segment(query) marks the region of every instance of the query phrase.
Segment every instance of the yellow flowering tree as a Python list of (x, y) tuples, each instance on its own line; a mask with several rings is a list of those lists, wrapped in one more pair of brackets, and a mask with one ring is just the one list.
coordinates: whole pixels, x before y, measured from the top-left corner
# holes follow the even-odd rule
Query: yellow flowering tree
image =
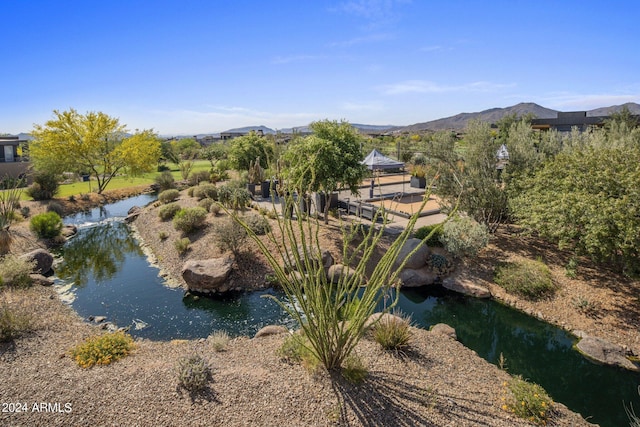
[(36, 124), (31, 134), (34, 138), (29, 147), (29, 154), (36, 170), (56, 173), (67, 172), (87, 173), (96, 180), (98, 187), (97, 192), (101, 194), (113, 177), (121, 173), (127, 173), (133, 175), (151, 171), (156, 167), (161, 151), (157, 135), (151, 130), (136, 131), (133, 135), (128, 135), (125, 126), (120, 124), (119, 120), (101, 112), (89, 112), (83, 115), (72, 109), (61, 112), (54, 110), (54, 118), (41, 125)]

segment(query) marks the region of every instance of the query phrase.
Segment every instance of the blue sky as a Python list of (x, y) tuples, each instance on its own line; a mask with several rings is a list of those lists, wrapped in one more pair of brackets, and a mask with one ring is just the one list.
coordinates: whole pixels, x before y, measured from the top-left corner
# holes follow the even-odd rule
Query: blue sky
[(566, 112), (640, 101), (640, 66), (638, 20), (640, 5), (636, 0), (603, 2), (590, 0), (486, 1), (377, 0), (329, 1), (320, 0), (226, 1), (160, 0), (2, 1), (3, 32), (0, 39), (1, 81), (0, 132), (15, 133), (27, 131), (51, 118), (53, 110), (100, 111), (120, 119), (130, 130), (152, 128), (160, 134), (190, 134), (216, 132), (248, 125), (265, 125), (275, 129), (305, 125), (316, 119), (345, 119), (353, 123), (405, 125), (527, 101)]

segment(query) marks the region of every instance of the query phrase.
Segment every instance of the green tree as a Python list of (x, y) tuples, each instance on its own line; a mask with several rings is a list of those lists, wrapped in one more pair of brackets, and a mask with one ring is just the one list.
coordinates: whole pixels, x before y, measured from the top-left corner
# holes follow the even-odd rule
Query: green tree
[[(363, 157), (360, 148), (360, 137), (356, 129), (346, 122), (324, 120), (312, 123), (310, 126), (315, 134), (291, 142), (283, 157), (287, 165), (284, 176), (292, 187), (303, 194), (307, 192), (322, 192), (327, 196), (336, 190), (349, 189), (353, 195), (359, 193), (359, 186), (366, 173), (366, 167), (360, 163)], [(325, 203), (324, 215), (325, 223), (328, 223), (329, 203)]]
[(202, 156), (210, 162), (212, 168), (215, 167), (216, 162), (220, 160), (226, 159), (228, 154), (229, 148), (228, 146), (221, 143), (214, 143), (203, 149)]
[(65, 171), (91, 174), (97, 182), (99, 195), (103, 191), (114, 176), (125, 171), (132, 175), (153, 170), (160, 155), (160, 143), (155, 133), (150, 130), (137, 131), (130, 137), (126, 137), (126, 129), (117, 119), (100, 112), (89, 112), (84, 115), (70, 108), (69, 111), (60, 112), (54, 109), (54, 119), (48, 121), (43, 125), (35, 125), (32, 134), (35, 138), (30, 144), (30, 156), (36, 170), (57, 173)]
[[(588, 146), (581, 150), (569, 149), (547, 162), (535, 175), (528, 178), (522, 183), (522, 192), (511, 200), (511, 208), (520, 223), (556, 243), (562, 248), (573, 249), (577, 254), (590, 256), (594, 261), (613, 264), (620, 270), (630, 274), (637, 274), (640, 270), (640, 198), (638, 194), (638, 183), (640, 179), (640, 147), (614, 147)], [(602, 136), (594, 136), (596, 141)]]
[(269, 140), (253, 131), (248, 134), (231, 140), (228, 156), (232, 167), (238, 171), (248, 171), (251, 164), (255, 159), (259, 157), (261, 167), (267, 168), (269, 159), (273, 156), (273, 147)]

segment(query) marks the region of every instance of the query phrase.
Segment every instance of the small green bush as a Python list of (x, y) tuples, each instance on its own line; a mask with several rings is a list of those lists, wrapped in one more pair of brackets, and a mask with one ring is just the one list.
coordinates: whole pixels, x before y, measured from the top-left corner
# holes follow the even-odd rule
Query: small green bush
[(362, 383), (368, 374), (368, 370), (361, 358), (356, 355), (357, 354), (352, 353), (345, 359), (342, 365), (341, 373), (344, 378), (348, 381), (353, 384), (358, 384)]
[(398, 351), (408, 347), (412, 338), (412, 335), (410, 327), (411, 319), (399, 312), (394, 314), (402, 319), (400, 320), (394, 317), (384, 316), (375, 324), (372, 330), (372, 334), (375, 341), (379, 343), (385, 350), (394, 350)]
[(4, 255), (0, 260), (0, 285), (4, 286), (21, 287), (27, 287), (32, 284), (32, 280), (30, 276), (34, 269), (35, 265), (35, 261), (31, 262), (13, 255)]
[(173, 219), (173, 224), (175, 229), (184, 233), (188, 234), (196, 230), (205, 226), (208, 212), (204, 209), (200, 207), (196, 207), (192, 208), (184, 208), (179, 210), (175, 215)]
[(52, 211), (33, 216), (30, 221), (30, 228), (39, 238), (50, 239), (57, 237), (60, 235), (63, 225), (60, 215)]
[(473, 257), (477, 256), (478, 251), (487, 245), (489, 240), (489, 233), (487, 228), (484, 224), (480, 224), (470, 217), (465, 217), (459, 216), (454, 219), (444, 224), (440, 238), (445, 249), (457, 258), (469, 257)]
[(53, 212), (57, 213), (60, 217), (64, 217), (64, 208), (60, 203), (53, 201), (52, 201), (48, 203), (46, 211), (49, 212)]
[(196, 199), (201, 200), (206, 198), (210, 198), (214, 200), (218, 200), (218, 189), (214, 184), (206, 183), (194, 187), (193, 195)]
[(178, 198), (180, 194), (178, 190), (176, 189), (169, 189), (163, 191), (158, 195), (158, 199), (161, 203), (166, 204), (173, 202), (178, 199)]
[(160, 174), (156, 176), (154, 180), (158, 187), (161, 192), (171, 189), (175, 188), (175, 180), (171, 172), (167, 170), (163, 170)]
[(194, 195), (195, 189), (198, 187), (192, 186), (194, 187), (189, 187), (187, 190), (187, 195), (190, 197), (194, 197)]
[(191, 242), (189, 238), (188, 237), (184, 237), (184, 238), (179, 239), (174, 242), (174, 246), (179, 254), (182, 255), (186, 253), (189, 249)]
[(164, 221), (168, 220), (173, 219), (177, 212), (181, 210), (180, 204), (176, 203), (170, 203), (165, 205), (164, 205), (159, 209), (158, 214), (160, 218)]
[(455, 267), (453, 263), (444, 255), (435, 253), (431, 253), (426, 260), (426, 264), (438, 277), (442, 278), (447, 276), (454, 271)]
[(196, 171), (191, 174), (188, 179), (188, 184), (191, 186), (195, 186), (201, 183), (202, 182), (206, 182), (210, 181), (210, 173), (207, 171)]
[(502, 383), (506, 390), (505, 403), (502, 408), (514, 414), (519, 417), (527, 420), (539, 425), (546, 425), (553, 409), (553, 401), (542, 387), (536, 384), (528, 382), (518, 376), (513, 378), (508, 382)]
[(231, 218), (226, 219), (222, 219), (214, 223), (213, 228), (213, 234), (214, 240), (219, 248), (223, 251), (230, 251), (237, 256), (242, 249), (243, 245), (249, 237), (245, 229), (239, 224)]
[(160, 240), (166, 240), (169, 236), (167, 232), (163, 231), (159, 232), (158, 236)]
[(552, 295), (555, 291), (555, 286), (553, 283), (550, 270), (541, 260), (533, 260), (525, 259), (521, 261), (501, 264), (496, 269), (494, 277), (494, 282), (509, 292), (515, 294), (534, 300)]
[(27, 188), (26, 193), (27, 195), (35, 200), (50, 200), (59, 192), (59, 184), (57, 175), (50, 173), (37, 173), (33, 178), (33, 184)]
[(227, 208), (237, 211), (237, 210), (245, 210), (251, 199), (250, 193), (244, 188), (239, 187), (239, 183), (230, 183), (221, 186), (218, 191), (218, 200)]
[(213, 204), (217, 203), (212, 199), (207, 197), (199, 201), (198, 206), (201, 207), (209, 212), (210, 212), (210, 208)]
[(178, 386), (185, 389), (190, 392), (195, 393), (205, 390), (212, 378), (212, 371), (206, 359), (199, 355), (193, 354), (179, 359), (176, 365), (176, 369), (178, 380)]
[(131, 336), (122, 332), (114, 332), (88, 338), (82, 343), (73, 348), (70, 352), (71, 356), (80, 367), (87, 368), (97, 365), (107, 365), (124, 357), (130, 353), (135, 346)]
[(29, 332), (32, 328), (32, 318), (28, 315), (8, 306), (5, 302), (0, 302), (0, 342), (8, 342), (23, 335), (24, 333)]
[(221, 352), (225, 350), (230, 340), (229, 336), (225, 331), (217, 330), (207, 338), (212, 348), (217, 352)]
[(295, 333), (297, 334), (291, 334), (286, 338), (281, 346), (277, 351), (278, 356), (283, 360), (289, 363), (300, 363), (308, 372), (312, 373), (316, 372), (319, 367), (320, 363), (313, 353), (309, 348), (309, 342), (303, 335)]
[(442, 247), (443, 243), (439, 240), (442, 234), (442, 224), (435, 224), (433, 225), (429, 225), (418, 228), (414, 233), (414, 238), (422, 240), (425, 238), (433, 231), (433, 234), (425, 242), (426, 245), (430, 247)]
[(215, 216), (216, 216), (219, 214), (220, 210), (221, 209), (219, 204), (217, 203), (212, 203), (209, 208), (209, 212)]
[(268, 220), (263, 216), (259, 214), (249, 213), (242, 218), (247, 226), (257, 235), (263, 235), (267, 234), (270, 230), (270, 226)]

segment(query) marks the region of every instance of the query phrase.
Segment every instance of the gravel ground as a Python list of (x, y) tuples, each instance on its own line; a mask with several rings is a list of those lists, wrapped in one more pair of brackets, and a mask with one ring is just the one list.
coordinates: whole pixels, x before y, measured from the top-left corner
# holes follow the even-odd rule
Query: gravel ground
[[(328, 426), (509, 426), (530, 425), (501, 409), (504, 386), (510, 376), (449, 337), (414, 328), (414, 339), (409, 350), (402, 355), (382, 351), (377, 344), (365, 338), (356, 351), (370, 371), (367, 380), (356, 386), (322, 372), (311, 374), (304, 367), (282, 361), (276, 352), (286, 336), (278, 335), (255, 339), (245, 337), (232, 340), (224, 351), (216, 352), (209, 340), (161, 342), (136, 340), (137, 348), (133, 354), (110, 365), (84, 369), (77, 366), (68, 355), (69, 349), (87, 337), (104, 332), (85, 322), (59, 301), (53, 288), (36, 287), (29, 290), (0, 292), (5, 302), (31, 313), (36, 320), (33, 332), (13, 342), (0, 344), (0, 404), (26, 403), (26, 412), (0, 412), (0, 426), (100, 426), (104, 425), (173, 426), (223, 425), (228, 426)], [(637, 295), (638, 283), (581, 263), (577, 279), (567, 279), (563, 270), (567, 257), (553, 249), (505, 231), (498, 234), (477, 261), (467, 266), (500, 299), (568, 329), (581, 329), (636, 349), (639, 344)], [(510, 296), (489, 281), (495, 261), (520, 256), (530, 257), (543, 256), (561, 289), (553, 299), (532, 303)], [(179, 270), (185, 259), (220, 255), (205, 231), (201, 234), (186, 257), (178, 257), (170, 237), (164, 246), (160, 245), (159, 232), (175, 233), (170, 223), (160, 223), (151, 208), (136, 221), (136, 227), (168, 276), (180, 283)], [(207, 358), (214, 370), (213, 381), (205, 393), (192, 396), (177, 388), (176, 362), (184, 356), (195, 352)], [(248, 281), (256, 288), (262, 287), (266, 265), (255, 249), (247, 248), (252, 269), (238, 260), (233, 280)], [(551, 426), (583, 426), (592, 425), (557, 403)], [(39, 244), (18, 226), (14, 251), (27, 250)], [(594, 301), (595, 313), (582, 313), (573, 302), (578, 298)], [(326, 246), (339, 247), (340, 239), (327, 231), (323, 236)], [(35, 411), (41, 403), (50, 404), (47, 411)]]
[[(97, 328), (82, 321), (58, 301), (53, 289), (38, 287), (25, 292), (13, 293), (14, 302), (26, 302), (39, 315), (37, 332), (0, 347), (0, 402), (26, 404), (27, 411), (19, 413), (0, 412), (0, 426), (101, 426), (105, 425), (166, 426), (279, 426), (284, 424), (295, 426), (524, 426), (528, 424), (501, 409), (502, 383), (510, 377), (450, 337), (414, 328), (414, 340), (409, 350), (402, 355), (383, 351), (375, 342), (363, 340), (356, 350), (370, 371), (367, 379), (361, 385), (353, 385), (340, 377), (331, 377), (322, 371), (312, 375), (302, 366), (285, 362), (276, 354), (286, 335), (277, 335), (253, 339), (243, 337), (232, 340), (223, 352), (215, 352), (210, 340), (159, 342), (138, 339), (134, 354), (109, 365), (85, 369), (78, 367), (68, 355), (68, 350), (86, 337), (100, 332)], [(212, 383), (204, 393), (192, 396), (177, 388), (176, 363), (179, 358), (195, 352), (207, 358), (214, 370)], [(563, 426), (588, 426), (587, 422), (558, 404), (552, 425)], [(32, 407), (41, 403), (50, 404), (51, 412), (37, 412)]]

